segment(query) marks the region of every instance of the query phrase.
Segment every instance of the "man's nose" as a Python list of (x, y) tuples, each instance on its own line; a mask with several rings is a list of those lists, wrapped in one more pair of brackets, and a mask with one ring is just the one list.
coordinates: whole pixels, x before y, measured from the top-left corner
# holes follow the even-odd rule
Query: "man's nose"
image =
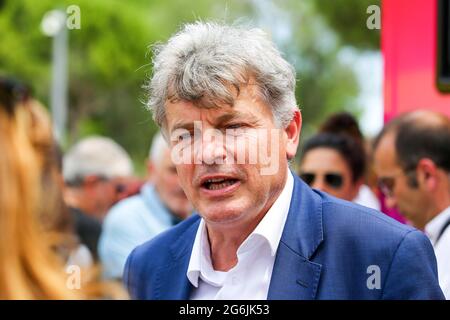
[(197, 152), (197, 156), (201, 156), (200, 163), (202, 163), (210, 165), (215, 164), (224, 164), (226, 159), (227, 151), (226, 153), (225, 143), (223, 135), (219, 132), (215, 132), (213, 133), (205, 133), (202, 138), (200, 150), (202, 152)]

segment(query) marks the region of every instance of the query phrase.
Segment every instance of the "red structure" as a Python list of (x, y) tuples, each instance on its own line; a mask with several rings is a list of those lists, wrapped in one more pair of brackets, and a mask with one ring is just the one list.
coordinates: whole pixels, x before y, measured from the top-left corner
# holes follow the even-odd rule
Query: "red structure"
[(403, 112), (419, 109), (428, 109), (438, 111), (450, 116), (450, 93), (448, 89), (450, 56), (449, 30), (450, 0), (382, 0), (382, 9), (381, 44), (384, 58), (384, 116), (386, 121)]

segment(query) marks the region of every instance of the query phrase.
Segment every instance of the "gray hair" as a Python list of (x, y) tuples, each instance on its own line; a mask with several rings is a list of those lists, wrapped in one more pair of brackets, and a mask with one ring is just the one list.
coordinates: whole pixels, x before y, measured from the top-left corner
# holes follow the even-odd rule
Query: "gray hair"
[(152, 140), (152, 142), (149, 153), (149, 159), (155, 166), (159, 166), (165, 155), (165, 151), (169, 149), (169, 147), (161, 132), (157, 132), (154, 136)]
[(153, 67), (153, 75), (147, 86), (150, 93), (148, 107), (153, 113), (153, 118), (159, 126), (163, 126), (165, 119), (165, 101), (170, 100), (181, 100), (199, 103), (206, 108), (216, 107), (222, 103), (233, 105), (235, 94), (234, 88), (239, 94), (239, 88), (253, 78), (263, 101), (272, 107), (272, 113), (277, 127), (286, 127), (292, 119), (296, 107), (295, 90), (295, 70), (283, 57), (264, 31), (257, 28), (246, 28), (239, 26), (231, 26), (210, 22), (197, 22), (192, 24), (187, 24), (165, 44), (154, 46)]
[(66, 154), (63, 159), (63, 174), (65, 182), (72, 185), (77, 185), (81, 183), (86, 176), (93, 175), (109, 179), (114, 177), (129, 176), (133, 174), (133, 167), (131, 159), (125, 150), (113, 140), (109, 138), (98, 136), (93, 136), (84, 139), (75, 144)]

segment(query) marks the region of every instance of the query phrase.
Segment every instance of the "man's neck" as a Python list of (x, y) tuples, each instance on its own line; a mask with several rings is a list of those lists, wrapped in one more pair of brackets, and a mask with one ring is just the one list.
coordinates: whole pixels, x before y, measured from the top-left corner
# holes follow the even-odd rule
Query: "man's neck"
[(433, 210), (430, 214), (430, 221), (445, 210), (450, 206), (450, 176), (448, 172), (442, 171), (440, 175), (439, 184), (434, 193), (433, 194), (433, 198), (432, 202), (433, 206)]
[(237, 253), (238, 249), (245, 240), (253, 231), (268, 211), (268, 209), (261, 213), (254, 219), (244, 224), (227, 226), (218, 228), (210, 225), (206, 227), (210, 246), (210, 254), (212, 263), (214, 270), (223, 271), (227, 271), (234, 267), (237, 263)]
[(210, 251), (211, 261), (214, 269), (220, 271), (228, 271), (236, 265), (238, 261), (237, 256), (237, 252), (240, 246), (255, 229), (281, 194), (286, 185), (287, 179), (287, 175), (281, 188), (275, 192), (260, 213), (255, 216), (249, 217), (248, 221), (240, 221), (226, 225), (210, 223), (206, 222), (206, 226), (210, 247)]
[(430, 204), (430, 206), (424, 216), (426, 218), (419, 224), (421, 225), (415, 226), (418, 228), (422, 230), (424, 230), (427, 224), (431, 221), (450, 206), (450, 194), (445, 194), (441, 192), (438, 192), (433, 199)]

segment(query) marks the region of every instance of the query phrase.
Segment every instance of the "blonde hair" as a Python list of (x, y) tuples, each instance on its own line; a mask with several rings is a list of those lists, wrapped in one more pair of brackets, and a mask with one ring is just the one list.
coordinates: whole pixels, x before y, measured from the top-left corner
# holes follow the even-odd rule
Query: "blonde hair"
[(69, 275), (65, 273), (65, 261), (54, 251), (67, 237), (59, 232), (57, 225), (60, 213), (54, 203), (55, 180), (45, 181), (49, 183), (44, 189), (42, 178), (47, 174), (52, 175), (48, 157), (54, 145), (50, 119), (43, 106), (34, 100), (28, 99), (15, 105), (12, 113), (0, 104), (0, 233), (2, 237), (0, 244), (0, 299), (74, 299), (97, 298), (126, 298), (124, 291), (116, 284), (99, 283), (96, 279), (98, 272), (93, 268), (81, 272), (83, 288), (71, 289)]
[(37, 214), (40, 205), (41, 175), (42, 162), (30, 138), (35, 124), (30, 107), (27, 103), (21, 103), (16, 106), (13, 114), (9, 114), (5, 108), (0, 107), (0, 233), (2, 237), (0, 244), (0, 299), (69, 299), (76, 298), (77, 294), (66, 287), (63, 264), (54, 253), (51, 248), (49, 239), (45, 237)]

